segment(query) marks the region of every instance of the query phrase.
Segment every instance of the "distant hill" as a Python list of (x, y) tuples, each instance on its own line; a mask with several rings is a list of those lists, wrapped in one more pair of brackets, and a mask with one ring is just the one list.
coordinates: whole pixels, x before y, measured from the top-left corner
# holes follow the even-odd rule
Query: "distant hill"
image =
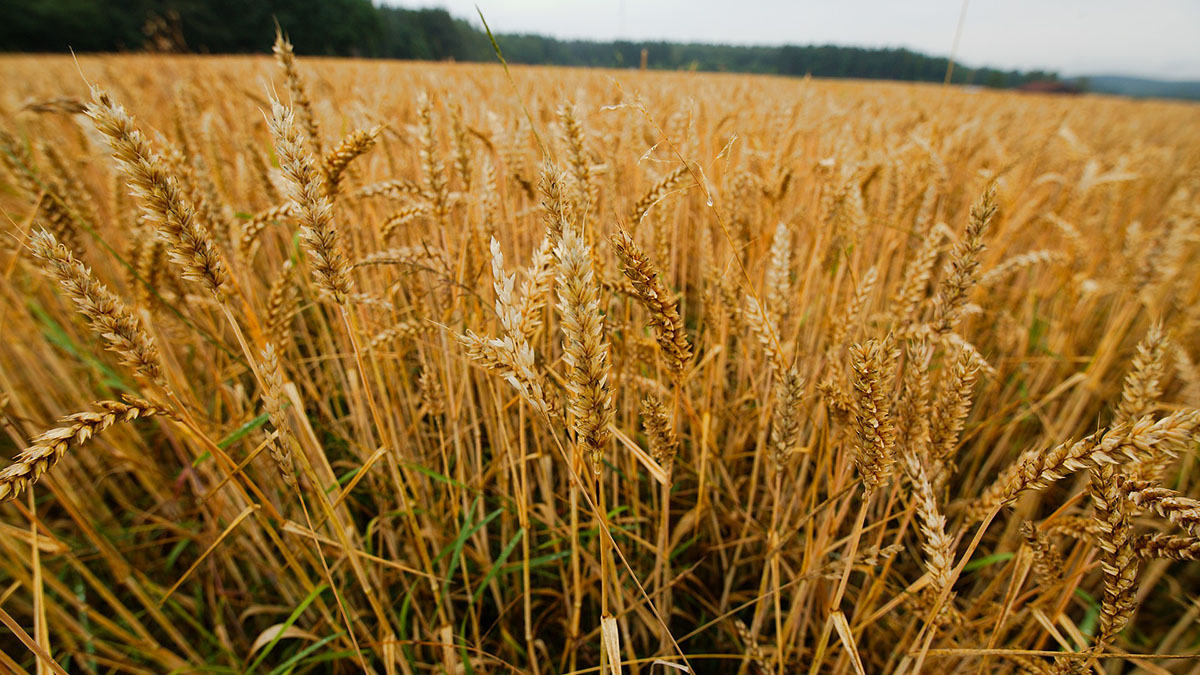
[(1176, 81), (1109, 75), (1095, 75), (1075, 78), (1087, 91), (1115, 94), (1143, 98), (1167, 98), (1193, 100), (1200, 100), (1200, 81)]

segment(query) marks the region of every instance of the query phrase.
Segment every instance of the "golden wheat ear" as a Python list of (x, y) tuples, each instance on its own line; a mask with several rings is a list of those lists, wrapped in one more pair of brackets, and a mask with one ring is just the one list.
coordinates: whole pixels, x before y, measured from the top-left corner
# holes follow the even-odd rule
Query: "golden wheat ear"
[(34, 484), (60, 461), (69, 450), (77, 448), (118, 422), (126, 422), (141, 418), (156, 416), (175, 416), (168, 409), (148, 401), (128, 396), (124, 401), (102, 401), (95, 404), (102, 411), (74, 413), (59, 420), (62, 426), (46, 431), (34, 438), (28, 447), (17, 455), (9, 465), (0, 471), (0, 502), (11, 500), (19, 496), (25, 488)]
[(295, 124), (293, 112), (273, 99), (269, 121), (282, 171), (287, 179), (290, 202), (300, 224), (300, 232), (313, 261), (313, 271), (319, 289), (331, 295), (338, 304), (345, 304), (352, 291), (353, 284), (350, 275), (350, 266), (333, 219), (332, 206), (322, 187), (322, 181), (312, 156), (304, 151), (299, 133)]
[(163, 377), (162, 361), (158, 350), (139, 318), (129, 310), (118, 296), (96, 279), (88, 267), (75, 259), (67, 247), (57, 242), (52, 234), (42, 229), (31, 236), (30, 246), (34, 255), (41, 263), (45, 274), (58, 282), (61, 289), (75, 304), (79, 311), (88, 321), (96, 333), (104, 339), (110, 349), (119, 355), (124, 363), (133, 368), (136, 374), (155, 382), (161, 382)]

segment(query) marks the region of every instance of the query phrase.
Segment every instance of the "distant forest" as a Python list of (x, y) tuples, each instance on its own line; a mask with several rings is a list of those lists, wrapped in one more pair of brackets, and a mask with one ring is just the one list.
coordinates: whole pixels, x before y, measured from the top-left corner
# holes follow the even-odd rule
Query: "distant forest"
[[(288, 33), (298, 53), (439, 61), (446, 60), (488, 62), (497, 59), (487, 35), (471, 23), (439, 9), (410, 10), (376, 5), (366, 0), (43, 0), (0, 0), (0, 51), (65, 52), (164, 51), (202, 53), (255, 53), (269, 50), (276, 21)], [(509, 63), (605, 67), (639, 67), (643, 48), (647, 51), (647, 68), (926, 81), (943, 81), (949, 60), (902, 49), (873, 49), (832, 46), (738, 46), (684, 43), (619, 41), (613, 42), (567, 41), (535, 35), (498, 34), (496, 39)], [(1013, 87), (1032, 81), (1057, 80), (1056, 73), (972, 68), (956, 64), (952, 81), (992, 87)]]

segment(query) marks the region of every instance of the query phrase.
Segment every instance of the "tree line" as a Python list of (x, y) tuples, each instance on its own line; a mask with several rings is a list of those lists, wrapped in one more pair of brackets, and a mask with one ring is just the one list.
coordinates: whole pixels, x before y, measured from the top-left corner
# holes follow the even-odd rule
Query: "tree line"
[[(441, 9), (406, 9), (375, 5), (366, 0), (79, 0), (0, 0), (0, 51), (63, 52), (166, 51), (204, 53), (252, 53), (268, 51), (276, 22), (288, 33), (298, 53), (307, 54), (425, 60), (494, 61), (496, 57), (488, 35), (474, 25)], [(835, 46), (738, 46), (694, 43), (561, 40), (538, 35), (499, 34), (496, 39), (509, 63), (604, 67), (639, 67), (645, 50), (647, 68), (926, 81), (943, 81), (949, 60), (904, 49), (875, 49)], [(1011, 87), (1034, 81), (1058, 79), (1055, 73), (955, 66), (952, 81), (994, 87)]]

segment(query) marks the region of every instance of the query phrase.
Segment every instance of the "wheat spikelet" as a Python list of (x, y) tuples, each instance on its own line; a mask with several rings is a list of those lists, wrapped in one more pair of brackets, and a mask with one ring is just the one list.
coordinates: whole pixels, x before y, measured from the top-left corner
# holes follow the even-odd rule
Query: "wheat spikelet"
[(978, 281), (979, 258), (985, 248), (983, 237), (997, 209), (994, 185), (990, 185), (977, 203), (973, 205), (963, 239), (953, 250), (935, 299), (933, 326), (935, 332), (942, 334), (950, 332), (958, 321), (970, 293)]
[(494, 291), (496, 295), (495, 310), (505, 333), (515, 338), (519, 338), (520, 315), (514, 299), (515, 274), (507, 274), (505, 269), (503, 253), (499, 242), (493, 237), (490, 242), (491, 258)]
[(545, 223), (550, 241), (555, 245), (563, 233), (564, 229), (571, 220), (571, 212), (564, 193), (563, 177), (560, 171), (552, 161), (546, 160), (541, 171), (538, 187), (541, 196), (541, 207), (543, 211), (543, 219)]
[(462, 119), (462, 110), (460, 105), (456, 105), (452, 112), (452, 128), (455, 150), (455, 168), (464, 192), (470, 192), (472, 185), (472, 173), (471, 150), (465, 125)]
[(1101, 550), (1100, 560), (1105, 581), (1099, 619), (1100, 628), (1096, 640), (1096, 645), (1101, 648), (1111, 643), (1112, 639), (1124, 628), (1136, 607), (1134, 595), (1138, 565), (1138, 560), (1133, 547), (1131, 526), (1121, 498), (1120, 478), (1111, 464), (1092, 469), (1090, 487), (1097, 529), (1096, 537)]
[(446, 405), (445, 391), (438, 376), (437, 370), (424, 365), (418, 378), (419, 395), (424, 408), (431, 417), (438, 417), (444, 414)]
[(765, 283), (767, 291), (766, 298), (766, 305), (771, 314), (774, 325), (779, 325), (791, 297), (791, 267), (792, 251), (790, 238), (792, 232), (782, 220), (777, 226), (773, 236), (770, 251), (770, 263), (767, 269)]
[(1012, 256), (984, 274), (979, 281), (979, 285), (984, 288), (992, 288), (1007, 280), (1022, 270), (1039, 265), (1054, 264), (1060, 264), (1066, 261), (1066, 256), (1061, 252), (1049, 250), (1039, 250)]
[(678, 453), (679, 443), (670, 414), (666, 407), (658, 397), (652, 394), (648, 394), (641, 399), (640, 410), (643, 423), (649, 443), (652, 457), (669, 475), (672, 470), (674, 461)]
[(455, 337), (466, 349), (467, 356), (481, 366), (497, 372), (508, 381), (535, 410), (548, 418), (557, 417), (559, 412), (553, 400), (547, 397), (540, 376), (536, 373), (534, 352), (528, 341), (520, 331), (521, 315), (513, 300), (515, 275), (506, 274), (502, 252), (498, 241), (493, 238), (491, 242), (493, 284), (496, 296), (495, 308), (504, 332), (502, 338), (487, 338), (469, 330)]
[(431, 208), (425, 204), (414, 204), (396, 210), (389, 214), (380, 228), (380, 234), (386, 240), (394, 236), (400, 227), (411, 222), (420, 216), (430, 212)]
[(776, 382), (776, 398), (770, 435), (771, 456), (776, 466), (781, 467), (798, 448), (802, 426), (799, 405), (804, 396), (804, 380), (794, 366), (787, 369)]
[(1133, 547), (1139, 557), (1146, 559), (1167, 559), (1191, 561), (1200, 560), (1200, 538), (1163, 534), (1137, 535), (1133, 541)]
[(259, 212), (243, 224), (241, 232), (238, 238), (237, 247), (238, 254), (243, 258), (249, 258), (253, 247), (258, 237), (269, 223), (282, 221), (286, 218), (293, 216), (297, 213), (295, 203), (287, 202), (269, 208)]
[(1127, 479), (1122, 482), (1121, 487), (1128, 500), (1139, 507), (1152, 510), (1160, 516), (1174, 523), (1194, 536), (1200, 536), (1200, 500), (1183, 496), (1175, 491), (1144, 480)]
[(970, 510), (969, 515), (974, 520), (982, 519), (989, 511), (1009, 503), (1024, 491), (1041, 489), (1075, 472), (1121, 462), (1135, 462), (1150, 452), (1161, 452), (1173, 456), (1181, 447), (1195, 440), (1200, 429), (1200, 411), (1180, 411), (1153, 422), (1148, 416), (1133, 423), (1116, 425), (1103, 432), (1098, 432), (1079, 441), (1062, 443), (1049, 450), (1029, 449), (1009, 465), (983, 493)]
[(929, 367), (933, 351), (925, 339), (913, 339), (905, 343), (905, 365), (901, 382), (901, 393), (897, 408), (896, 432), (901, 444), (903, 466), (910, 480), (915, 480), (915, 474), (910, 469), (913, 463), (924, 461), (932, 442), (930, 413), (931, 409)]
[(373, 252), (360, 258), (353, 263), (352, 268), (359, 268), (380, 265), (397, 265), (418, 268), (432, 267), (440, 269), (445, 267), (445, 262), (439, 250), (423, 246), (414, 246), (410, 247), (394, 247)]
[(1122, 399), (1117, 408), (1114, 423), (1128, 423), (1149, 414), (1162, 394), (1162, 381), (1165, 370), (1165, 362), (1168, 345), (1161, 323), (1155, 322), (1150, 327), (1146, 336), (1138, 345), (1132, 368), (1126, 377), (1122, 394)]
[(467, 356), (481, 366), (499, 373), (539, 413), (551, 418), (557, 417), (559, 413), (557, 407), (545, 393), (540, 376), (535, 371), (533, 350), (523, 340), (519, 343), (510, 336), (502, 338), (488, 338), (467, 330), (464, 334), (456, 336), (459, 343), (465, 347)]
[(555, 263), (556, 257), (552, 251), (549, 235), (547, 235), (534, 253), (529, 265), (526, 279), (522, 283), (520, 299), (517, 304), (517, 310), (519, 317), (517, 324), (518, 333), (526, 339), (532, 341), (537, 331), (542, 326), (542, 311), (554, 287), (556, 274)]
[(635, 204), (630, 221), (635, 226), (641, 222), (652, 207), (666, 197), (669, 193), (680, 185), (690, 173), (689, 166), (681, 165), (659, 179)]
[[(1160, 322), (1153, 322), (1144, 339), (1139, 342), (1132, 366), (1125, 379), (1121, 399), (1114, 417), (1114, 423), (1130, 422), (1149, 414), (1162, 396), (1167, 352), (1169, 346)], [(1138, 479), (1157, 480), (1165, 471), (1168, 457), (1153, 453), (1128, 467), (1126, 473)]]
[(414, 197), (427, 198), (420, 185), (410, 180), (404, 179), (393, 179), (363, 186), (351, 193), (352, 197), (363, 199), (383, 196), (393, 198), (409, 198)]
[(290, 93), (292, 105), (299, 111), (300, 123), (314, 155), (320, 156), (323, 152), (318, 125), (300, 73), (297, 66), (292, 45), (286, 36), (277, 30), (273, 51), (277, 62), (284, 71), (287, 84)]
[[(590, 251), (577, 227), (566, 228), (555, 249), (555, 255), (558, 260), (556, 283), (559, 310), (564, 335), (563, 358), (569, 369), (566, 384), (570, 411), (573, 415), (577, 443), (591, 458), (594, 471), (599, 474), (604, 450), (610, 435), (608, 428), (613, 418), (612, 395), (608, 384), (609, 368), (609, 346), (604, 337), (603, 324), (590, 259)], [(521, 316), (518, 310), (515, 321), (505, 327), (512, 333), (521, 334)]]
[(33, 254), (42, 262), (44, 272), (58, 282), (63, 291), (76, 305), (79, 311), (90, 323), (94, 331), (108, 343), (108, 347), (139, 375), (156, 382), (162, 380), (161, 357), (153, 341), (146, 332), (139, 318), (130, 312), (118, 296), (93, 277), (90, 268), (75, 259), (66, 247), (58, 243), (50, 233), (43, 230), (32, 235), (30, 244)]
[(571, 174), (576, 186), (575, 202), (577, 211), (582, 212), (591, 200), (594, 190), (592, 168), (585, 145), (585, 134), (574, 107), (565, 105), (558, 108), (557, 115), (563, 129), (569, 152)]
[(1080, 541), (1090, 541), (1094, 538), (1096, 530), (1096, 521), (1092, 518), (1081, 516), (1059, 516), (1044, 525), (1045, 531), (1049, 534), (1062, 534)]
[(321, 170), (325, 183), (325, 196), (332, 200), (340, 194), (341, 181), (346, 170), (350, 163), (360, 156), (368, 152), (375, 145), (378, 134), (382, 131), (382, 127), (377, 126), (372, 128), (356, 130), (346, 137), (332, 150), (324, 156), (321, 166)]
[(1061, 554), (1050, 540), (1046, 533), (1041, 530), (1031, 521), (1024, 521), (1020, 527), (1020, 532), (1032, 554), (1033, 570), (1038, 583), (1045, 588), (1053, 587), (1061, 580), (1064, 564)]
[(921, 307), (927, 298), (929, 285), (933, 275), (935, 264), (942, 250), (942, 244), (946, 237), (946, 228), (936, 227), (926, 234), (920, 248), (905, 268), (903, 279), (897, 291), (892, 297), (893, 313), (897, 330), (915, 325), (920, 313)]
[(853, 345), (850, 350), (851, 360), (854, 373), (853, 387), (855, 408), (853, 423), (857, 441), (854, 447), (854, 461), (863, 478), (865, 491), (868, 495), (888, 481), (895, 459), (895, 437), (889, 402), (890, 377), (891, 347), (872, 338), (865, 343)]
[[(925, 471), (924, 467), (919, 461), (911, 462), (915, 471), (912, 482), (913, 492), (913, 503), (920, 521), (919, 527), (922, 537), (922, 548), (925, 555), (925, 564), (931, 576), (931, 592), (940, 594), (950, 586), (953, 574), (954, 549), (953, 540), (946, 532), (946, 519), (938, 505), (931, 482)], [(946, 601), (951, 608), (953, 594)], [(938, 620), (945, 620), (948, 616), (940, 614)]]
[(272, 424), (275, 428), (278, 436), (269, 443), (268, 450), (279, 470), (284, 483), (293, 487), (296, 483), (291, 449), (294, 444), (284, 410), (282, 395), (284, 381), (274, 346), (268, 342), (262, 352), (262, 366), (260, 370), (263, 384), (262, 397), (264, 407)]
[(290, 328), (291, 322), (299, 307), (300, 295), (295, 283), (292, 262), (289, 260), (284, 262), (268, 291), (266, 328), (268, 340), (277, 347), (278, 351), (285, 353), (291, 344), (293, 334)]
[(35, 483), (63, 457), (69, 449), (78, 447), (116, 423), (157, 415), (172, 416), (165, 408), (135, 397), (128, 397), (123, 401), (102, 401), (95, 404), (103, 412), (80, 412), (63, 417), (58, 421), (62, 426), (46, 431), (34, 438), (26, 449), (16, 455), (11, 463), (0, 472), (0, 503), (18, 497), (25, 488)]
[(936, 464), (933, 480), (935, 486), (940, 487), (953, 469), (953, 455), (971, 405), (971, 393), (975, 383), (978, 366), (971, 352), (960, 348), (948, 376), (938, 389), (933, 402), (930, 420), (930, 454)]
[(759, 675), (770, 675), (774, 670), (765, 655), (760, 644), (748, 627), (739, 619), (735, 617), (733, 622), (739, 638), (743, 642), (746, 657)]
[(816, 387), (824, 400), (831, 415), (839, 424), (846, 425), (850, 423), (853, 415), (855, 405), (854, 401), (841, 385), (834, 380), (830, 378), (818, 383)]
[(301, 224), (300, 233), (313, 260), (313, 266), (318, 288), (332, 296), (337, 303), (344, 304), (353, 287), (349, 273), (350, 268), (340, 242), (339, 234), (333, 223), (332, 206), (321, 189), (321, 178), (313, 165), (312, 157), (303, 151), (301, 139), (295, 127), (293, 112), (272, 99), (272, 112), (269, 121), (282, 171), (288, 180), (289, 200), (294, 206), (297, 218)]
[(433, 204), (434, 213), (439, 223), (443, 223), (449, 211), (449, 200), (448, 185), (445, 175), (445, 168), (438, 152), (436, 132), (433, 121), (433, 106), (431, 98), (423, 91), (418, 98), (419, 137), (420, 145), (419, 151), (426, 191)]
[(433, 328), (428, 322), (420, 320), (410, 320), (401, 322), (376, 334), (369, 343), (372, 350), (377, 350), (400, 340), (411, 339)]
[(222, 288), (228, 278), (225, 266), (209, 234), (197, 219), (193, 205), (187, 202), (177, 177), (167, 174), (161, 159), (154, 152), (123, 107), (115, 104), (107, 93), (97, 87), (92, 87), (92, 102), (88, 107), (87, 113), (112, 150), (114, 158), (129, 180), (129, 186), (141, 202), (146, 218), (168, 242), (170, 259), (183, 268), (185, 277), (203, 284), (219, 301), (223, 302)]
[(611, 238), (614, 251), (622, 263), (622, 271), (632, 284), (638, 298), (650, 313), (650, 322), (656, 333), (656, 338), (669, 368), (676, 379), (681, 379), (693, 354), (681, 317), (669, 292), (660, 279), (656, 267), (625, 231), (619, 229)]

